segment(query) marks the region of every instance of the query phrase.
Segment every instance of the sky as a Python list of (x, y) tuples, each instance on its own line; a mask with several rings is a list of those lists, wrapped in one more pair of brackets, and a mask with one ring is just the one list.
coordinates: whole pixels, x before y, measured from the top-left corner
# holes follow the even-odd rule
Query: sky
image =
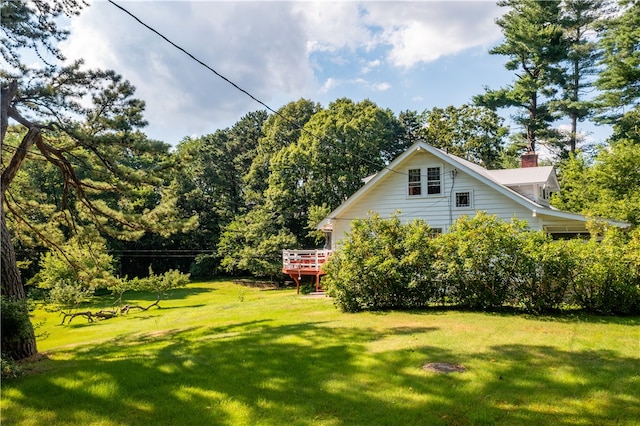
[[(326, 105), (344, 96), (357, 102), (367, 98), (396, 114), (406, 110), (421, 112), (437, 107), (460, 106), (488, 88), (497, 89), (511, 83), (516, 75), (504, 68), (505, 57), (488, 54), (489, 50), (501, 42), (502, 35), (494, 20), (505, 12), (492, 1), (345, 1), (327, 2), (297, 1), (135, 1), (113, 0), (143, 22), (275, 111), (287, 103), (303, 98)], [(218, 76), (107, 1), (93, 0), (80, 16), (69, 20), (71, 35), (60, 47), (69, 60), (83, 58), (88, 67), (113, 69), (136, 87), (136, 96), (146, 102), (145, 116), (150, 124), (143, 130), (149, 137), (175, 146), (186, 137), (197, 137), (230, 127), (248, 113), (266, 108)]]

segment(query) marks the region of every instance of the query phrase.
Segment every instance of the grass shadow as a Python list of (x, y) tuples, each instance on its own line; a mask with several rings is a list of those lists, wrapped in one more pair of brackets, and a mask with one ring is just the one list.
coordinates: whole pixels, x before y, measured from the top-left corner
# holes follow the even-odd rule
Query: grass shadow
[[(2, 394), (14, 403), (2, 410), (2, 424), (22, 424), (31, 413), (43, 413), (40, 418), (54, 424), (78, 424), (82, 422), (125, 425), (148, 424), (185, 424), (341, 425), (452, 424), (613, 424), (640, 417), (640, 373), (637, 361), (603, 350), (567, 352), (549, 346), (503, 345), (493, 347), (486, 353), (470, 355), (427, 345), (393, 348), (371, 352), (367, 346), (386, 335), (423, 333), (427, 335), (437, 329), (428, 327), (397, 327), (388, 333), (368, 328), (348, 328), (334, 323), (306, 322), (275, 326), (270, 318), (252, 321), (122, 336), (97, 347), (88, 345), (74, 349), (72, 359), (42, 360), (49, 367), (40, 374), (18, 379), (20, 392), (13, 392), (11, 383)], [(456, 362), (468, 367), (465, 373), (448, 375), (426, 372), (421, 367), (428, 362)], [(616, 386), (615, 397), (587, 406), (582, 402), (597, 399), (601, 388)], [(563, 410), (553, 410), (560, 399)]]

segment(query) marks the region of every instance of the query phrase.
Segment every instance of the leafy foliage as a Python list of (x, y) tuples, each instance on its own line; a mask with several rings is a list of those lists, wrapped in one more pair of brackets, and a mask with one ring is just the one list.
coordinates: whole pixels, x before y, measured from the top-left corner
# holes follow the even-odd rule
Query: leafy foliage
[(589, 240), (553, 240), (545, 233), (529, 231), (523, 221), (503, 222), (480, 211), (474, 218), (461, 217), (446, 235), (430, 236), (426, 223), (401, 224), (396, 217), (384, 221), (375, 214), (366, 219), (354, 221), (351, 232), (338, 251), (334, 253), (325, 267), (324, 285), (340, 309), (351, 312), (363, 310), (422, 307), (438, 303), (482, 310), (511, 306), (536, 314), (557, 310), (566, 306), (577, 307), (597, 314), (640, 314), (640, 232), (636, 230), (629, 236), (613, 228), (602, 233), (594, 226), (594, 237)]
[(637, 110), (640, 97), (640, 2), (632, 0), (621, 0), (620, 5), (621, 12), (617, 17), (603, 21), (604, 29), (600, 42), (603, 49), (603, 56), (601, 61), (602, 69), (595, 84), (602, 91), (599, 100), (607, 112), (600, 118), (605, 122), (613, 123), (629, 111)]
[(603, 147), (595, 158), (592, 166), (588, 165), (583, 155), (579, 154), (565, 162), (561, 169), (560, 178), (564, 191), (553, 195), (552, 204), (561, 209), (583, 213), (596, 217), (604, 217), (626, 221), (635, 225), (640, 224), (640, 170), (638, 166), (640, 162), (640, 145), (636, 142), (629, 140), (622, 140), (607, 148)]
[(637, 244), (628, 244), (627, 237), (615, 229), (609, 229), (600, 241), (594, 237), (588, 241), (574, 240), (567, 243), (576, 262), (571, 295), (574, 302), (588, 311), (606, 315), (619, 314), (627, 315), (640, 313), (640, 286), (638, 270), (632, 266), (638, 253), (634, 253), (637, 248)]
[(275, 215), (262, 208), (252, 210), (245, 215), (239, 217), (228, 226), (221, 237), (217, 252), (222, 258), (221, 266), (228, 272), (235, 274), (247, 272), (259, 277), (267, 277), (272, 278), (278, 274), (282, 267), (282, 250), (289, 247), (294, 247), (297, 242), (296, 237), (281, 224)]
[(29, 318), (29, 311), (25, 300), (16, 300), (2, 295), (0, 298), (1, 302), (0, 311), (2, 314), (1, 328), (2, 350), (2, 358), (14, 359), (19, 358), (19, 354), (12, 353), (11, 349), (15, 343), (32, 337), (33, 330)]
[(245, 186), (245, 200), (248, 205), (264, 204), (264, 193), (268, 186), (268, 182), (271, 171), (271, 160), (279, 151), (297, 142), (303, 132), (304, 127), (311, 117), (322, 109), (319, 104), (314, 103), (306, 99), (301, 99), (295, 102), (290, 102), (279, 109), (276, 114), (270, 115), (263, 124), (262, 131), (263, 135), (258, 141), (255, 153), (250, 166), (243, 178)]
[(504, 138), (508, 132), (507, 128), (503, 126), (503, 120), (493, 111), (487, 108), (468, 105), (463, 105), (458, 108), (451, 106), (444, 108), (434, 108), (423, 113), (424, 119), (424, 124), (418, 132), (427, 143), (489, 169), (499, 168), (503, 148)]
[(426, 306), (434, 297), (436, 289), (432, 267), (433, 257), (430, 229), (424, 221), (415, 221), (403, 226), (397, 216), (382, 220), (378, 214), (372, 214), (366, 219), (352, 221), (351, 232), (339, 251), (333, 254), (324, 268), (326, 274), (323, 283), (329, 295), (335, 298), (337, 306), (345, 311), (374, 310), (401, 307), (417, 307)]
[(148, 291), (156, 293), (157, 297), (156, 301), (154, 305), (158, 306), (161, 299), (168, 291), (186, 286), (189, 282), (189, 274), (184, 274), (176, 270), (169, 270), (160, 275), (155, 274), (153, 270), (150, 267), (148, 276), (143, 278), (135, 278), (131, 280), (126, 284), (128, 289), (136, 291)]
[(30, 284), (34, 284), (48, 291), (49, 298), (51, 302), (63, 309), (75, 308), (92, 296), (96, 289), (107, 289), (117, 284), (120, 280), (114, 276), (114, 261), (112, 256), (106, 253), (104, 242), (94, 235), (90, 240), (80, 240), (77, 236), (71, 239), (57, 250), (47, 252), (41, 256), (39, 272), (30, 280)]
[(267, 207), (283, 216), (286, 226), (304, 242), (310, 207), (326, 204), (333, 209), (360, 188), (362, 179), (378, 171), (390, 160), (403, 150), (395, 144), (399, 129), (391, 112), (380, 108), (372, 102), (367, 100), (357, 103), (347, 99), (339, 99), (312, 116), (307, 123), (298, 141), (280, 150), (271, 160), (271, 170), (265, 195)]
[(515, 220), (511, 223), (504, 222), (494, 216), (490, 216), (481, 211), (474, 217), (461, 216), (453, 225), (448, 233), (437, 238), (437, 267), (440, 281), (453, 288), (451, 296), (454, 303), (476, 309), (499, 307), (513, 298), (512, 277), (517, 275), (522, 259), (519, 234), (526, 226), (525, 222)]
[(529, 312), (539, 314), (560, 309), (567, 300), (567, 294), (574, 277), (578, 264), (566, 242), (552, 240), (550, 236), (541, 232), (524, 232), (519, 235), (521, 242), (521, 261), (513, 278), (514, 296), (514, 302), (522, 306)]

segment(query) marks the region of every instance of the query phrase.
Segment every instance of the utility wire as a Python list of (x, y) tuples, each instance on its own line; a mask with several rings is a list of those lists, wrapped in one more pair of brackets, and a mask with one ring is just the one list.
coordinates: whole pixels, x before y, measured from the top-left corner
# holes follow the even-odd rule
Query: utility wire
[[(131, 17), (143, 26), (160, 37), (168, 43), (185, 54), (190, 58), (210, 71), (220, 78), (264, 107), (269, 111), (273, 113), (289, 123), (294, 125), (301, 131), (309, 135), (315, 139), (320, 140), (320, 137), (312, 133), (271, 107), (267, 104), (254, 96), (249, 92), (238, 85), (195, 56), (184, 48), (180, 46), (152, 27), (144, 22), (128, 10), (111, 0), (107, 1)], [(352, 154), (361, 160), (377, 167), (380, 167), (380, 164), (360, 156), (356, 153)], [(407, 173), (395, 170), (383, 164), (383, 168), (398, 174), (407, 175)]]
[(111, 0), (108, 1), (110, 3), (130, 16), (143, 26), (157, 35), (177, 49), (181, 51), (195, 61), (231, 85), (236, 89), (240, 91), (270, 111), (279, 115), (275, 110), (262, 101), (258, 99), (246, 90), (240, 87), (235, 83), (215, 70), (207, 64), (196, 57), (185, 49), (175, 43), (161, 33), (145, 23), (128, 10)]

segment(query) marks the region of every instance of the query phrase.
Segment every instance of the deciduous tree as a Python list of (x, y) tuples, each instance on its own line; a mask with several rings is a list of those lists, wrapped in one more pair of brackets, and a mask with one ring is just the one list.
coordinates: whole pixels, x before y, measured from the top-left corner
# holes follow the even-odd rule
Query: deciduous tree
[(459, 107), (450, 106), (445, 108), (434, 108), (423, 113), (424, 125), (419, 132), (427, 143), (482, 166), (486, 168), (493, 169), (500, 167), (500, 157), (503, 150), (504, 139), (509, 129), (503, 126), (503, 120), (493, 111), (487, 108), (466, 105)]

